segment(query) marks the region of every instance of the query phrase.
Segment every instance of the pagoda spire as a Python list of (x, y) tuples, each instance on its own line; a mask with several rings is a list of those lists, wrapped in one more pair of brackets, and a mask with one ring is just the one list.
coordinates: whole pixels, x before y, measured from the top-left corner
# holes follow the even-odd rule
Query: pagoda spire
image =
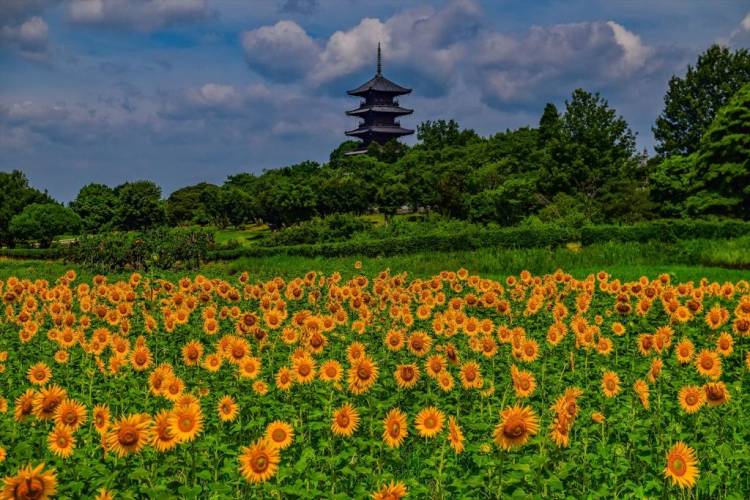
[(379, 41), (377, 48), (377, 75), (380, 76), (382, 75), (382, 62), (381, 45)]

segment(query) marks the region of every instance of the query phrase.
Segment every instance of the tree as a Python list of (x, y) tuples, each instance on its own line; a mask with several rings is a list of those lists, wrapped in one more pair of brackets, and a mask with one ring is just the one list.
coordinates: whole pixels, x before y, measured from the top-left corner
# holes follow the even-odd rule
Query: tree
[(750, 82), (738, 91), (718, 113), (700, 143), (696, 159), (696, 193), (686, 200), (687, 209), (692, 214), (711, 214), (750, 219)]
[(417, 130), (417, 138), (421, 142), (423, 147), (429, 149), (439, 149), (448, 146), (465, 146), (469, 141), (480, 138), (472, 129), (460, 130), (459, 124), (454, 120), (445, 121), (441, 119), (436, 121), (425, 121), (418, 125)]
[(44, 248), (50, 247), (54, 237), (65, 233), (74, 234), (80, 230), (81, 218), (70, 209), (55, 203), (35, 203), (25, 207), (21, 213), (13, 217), (10, 223), (10, 230), (14, 237), (21, 240), (38, 242), (39, 247)]
[(115, 193), (118, 197), (118, 206), (116, 214), (116, 222), (118, 227), (123, 230), (143, 230), (163, 224), (166, 218), (163, 204), (161, 200), (161, 187), (150, 181), (138, 181), (123, 184), (115, 188)]
[(165, 208), (166, 210), (167, 221), (172, 225), (197, 224), (205, 224), (210, 222), (210, 217), (206, 205), (206, 199), (217, 196), (220, 188), (215, 185), (203, 182), (196, 185), (182, 188), (172, 193), (167, 200)]
[(405, 205), (408, 201), (408, 189), (401, 176), (393, 174), (389, 174), (384, 177), (383, 182), (378, 189), (376, 196), (376, 200), (380, 212), (384, 214), (387, 220), (397, 213), (398, 209)]
[(670, 79), (667, 92), (664, 98), (664, 108), (652, 130), (657, 141), (656, 150), (661, 156), (666, 157), (677, 154), (686, 156), (696, 151), (701, 139), (718, 112), (739, 89), (744, 84), (750, 80), (750, 53), (746, 48), (734, 51), (714, 44), (699, 56), (695, 67), (689, 65), (684, 78), (674, 76)]
[(526, 175), (516, 175), (509, 178), (496, 188), (482, 191), (475, 195), (470, 196), (467, 202), (469, 219), (475, 222), (494, 222), (504, 226), (511, 226), (519, 222), (539, 207), (539, 200), (536, 195), (537, 189), (537, 180), (533, 174)]
[(696, 153), (688, 156), (675, 155), (665, 159), (657, 165), (649, 175), (650, 197), (656, 203), (658, 214), (664, 217), (681, 217), (685, 215), (685, 201), (695, 189)]
[(559, 137), (560, 127), (560, 115), (555, 105), (551, 103), (547, 103), (540, 119), (538, 130), (538, 140), (540, 146), (544, 146), (553, 139)]
[(272, 182), (269, 178), (269, 188), (259, 191), (258, 196), (259, 215), (271, 228), (275, 229), (309, 219), (316, 215), (315, 208), (317, 204), (316, 194), (312, 187), (304, 184), (297, 184), (281, 176), (275, 176)]
[(251, 195), (242, 189), (229, 185), (225, 185), (216, 190), (211, 190), (204, 192), (201, 201), (205, 207), (206, 213), (212, 222), (217, 226), (221, 228), (231, 225), (236, 227), (246, 223), (254, 217), (257, 211), (257, 208)]
[(571, 100), (565, 102), (566, 109), (560, 120), (560, 129), (558, 137), (551, 139), (547, 146), (548, 159), (546, 159), (545, 174), (542, 178), (544, 193), (551, 196), (559, 192), (569, 193), (585, 202), (588, 217), (598, 211), (602, 196), (615, 180), (626, 178), (636, 178), (642, 173), (636, 170), (635, 152), (635, 136), (624, 119), (618, 115), (598, 93), (592, 94), (581, 89), (573, 91)]
[(10, 223), (12, 218), (21, 212), (28, 205), (35, 203), (53, 203), (52, 198), (48, 196), (46, 192), (43, 193), (29, 186), (28, 180), (23, 172), (15, 170), (9, 173), (0, 172), (0, 246), (14, 246), (13, 236), (9, 228)]
[(91, 183), (81, 188), (75, 200), (70, 203), (70, 208), (82, 219), (82, 230), (93, 233), (104, 231), (111, 228), (117, 209), (118, 198), (113, 190), (107, 186), (102, 184)]

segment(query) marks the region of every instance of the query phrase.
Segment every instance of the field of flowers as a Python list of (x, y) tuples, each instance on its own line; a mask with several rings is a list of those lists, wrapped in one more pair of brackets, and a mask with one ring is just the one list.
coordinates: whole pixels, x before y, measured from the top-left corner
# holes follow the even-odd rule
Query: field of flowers
[(71, 270), (52, 283), (30, 275), (0, 280), (0, 478), (0, 498), (371, 498), (626, 497), (750, 497), (750, 398), (746, 397), (750, 370), (750, 283), (674, 282), (668, 274), (625, 283), (605, 272), (577, 279), (562, 271), (538, 277), (526, 272), (496, 282), (460, 269), (420, 280), (404, 273), (356, 271), (352, 279), (312, 272), (292, 279), (252, 280), (246, 272), (221, 279), (197, 275), (174, 279), (135, 274), (120, 280), (102, 275), (83, 280)]

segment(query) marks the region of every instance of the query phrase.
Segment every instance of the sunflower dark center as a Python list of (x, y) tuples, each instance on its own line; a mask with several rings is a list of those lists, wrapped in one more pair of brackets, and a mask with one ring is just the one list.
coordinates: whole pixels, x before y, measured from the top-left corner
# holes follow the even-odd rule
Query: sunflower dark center
[(128, 427), (121, 430), (118, 434), (118, 440), (122, 445), (127, 446), (131, 446), (135, 445), (138, 441), (138, 434), (136, 429)]

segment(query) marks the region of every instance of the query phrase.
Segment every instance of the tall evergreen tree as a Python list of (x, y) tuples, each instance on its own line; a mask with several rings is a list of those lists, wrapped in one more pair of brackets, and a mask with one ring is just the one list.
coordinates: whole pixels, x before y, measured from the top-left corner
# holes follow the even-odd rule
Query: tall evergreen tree
[(688, 155), (696, 151), (704, 134), (719, 110), (739, 89), (742, 85), (750, 81), (750, 52), (745, 49), (732, 50), (714, 44), (700, 55), (695, 66), (689, 65), (684, 78), (674, 76), (670, 79), (667, 93), (664, 98), (664, 108), (657, 120), (653, 131), (657, 142), (656, 151), (663, 157), (679, 154)]
[(701, 141), (696, 160), (697, 167), (695, 171), (697, 192), (685, 202), (690, 213), (722, 215), (750, 219), (750, 82), (737, 92), (719, 112)]

